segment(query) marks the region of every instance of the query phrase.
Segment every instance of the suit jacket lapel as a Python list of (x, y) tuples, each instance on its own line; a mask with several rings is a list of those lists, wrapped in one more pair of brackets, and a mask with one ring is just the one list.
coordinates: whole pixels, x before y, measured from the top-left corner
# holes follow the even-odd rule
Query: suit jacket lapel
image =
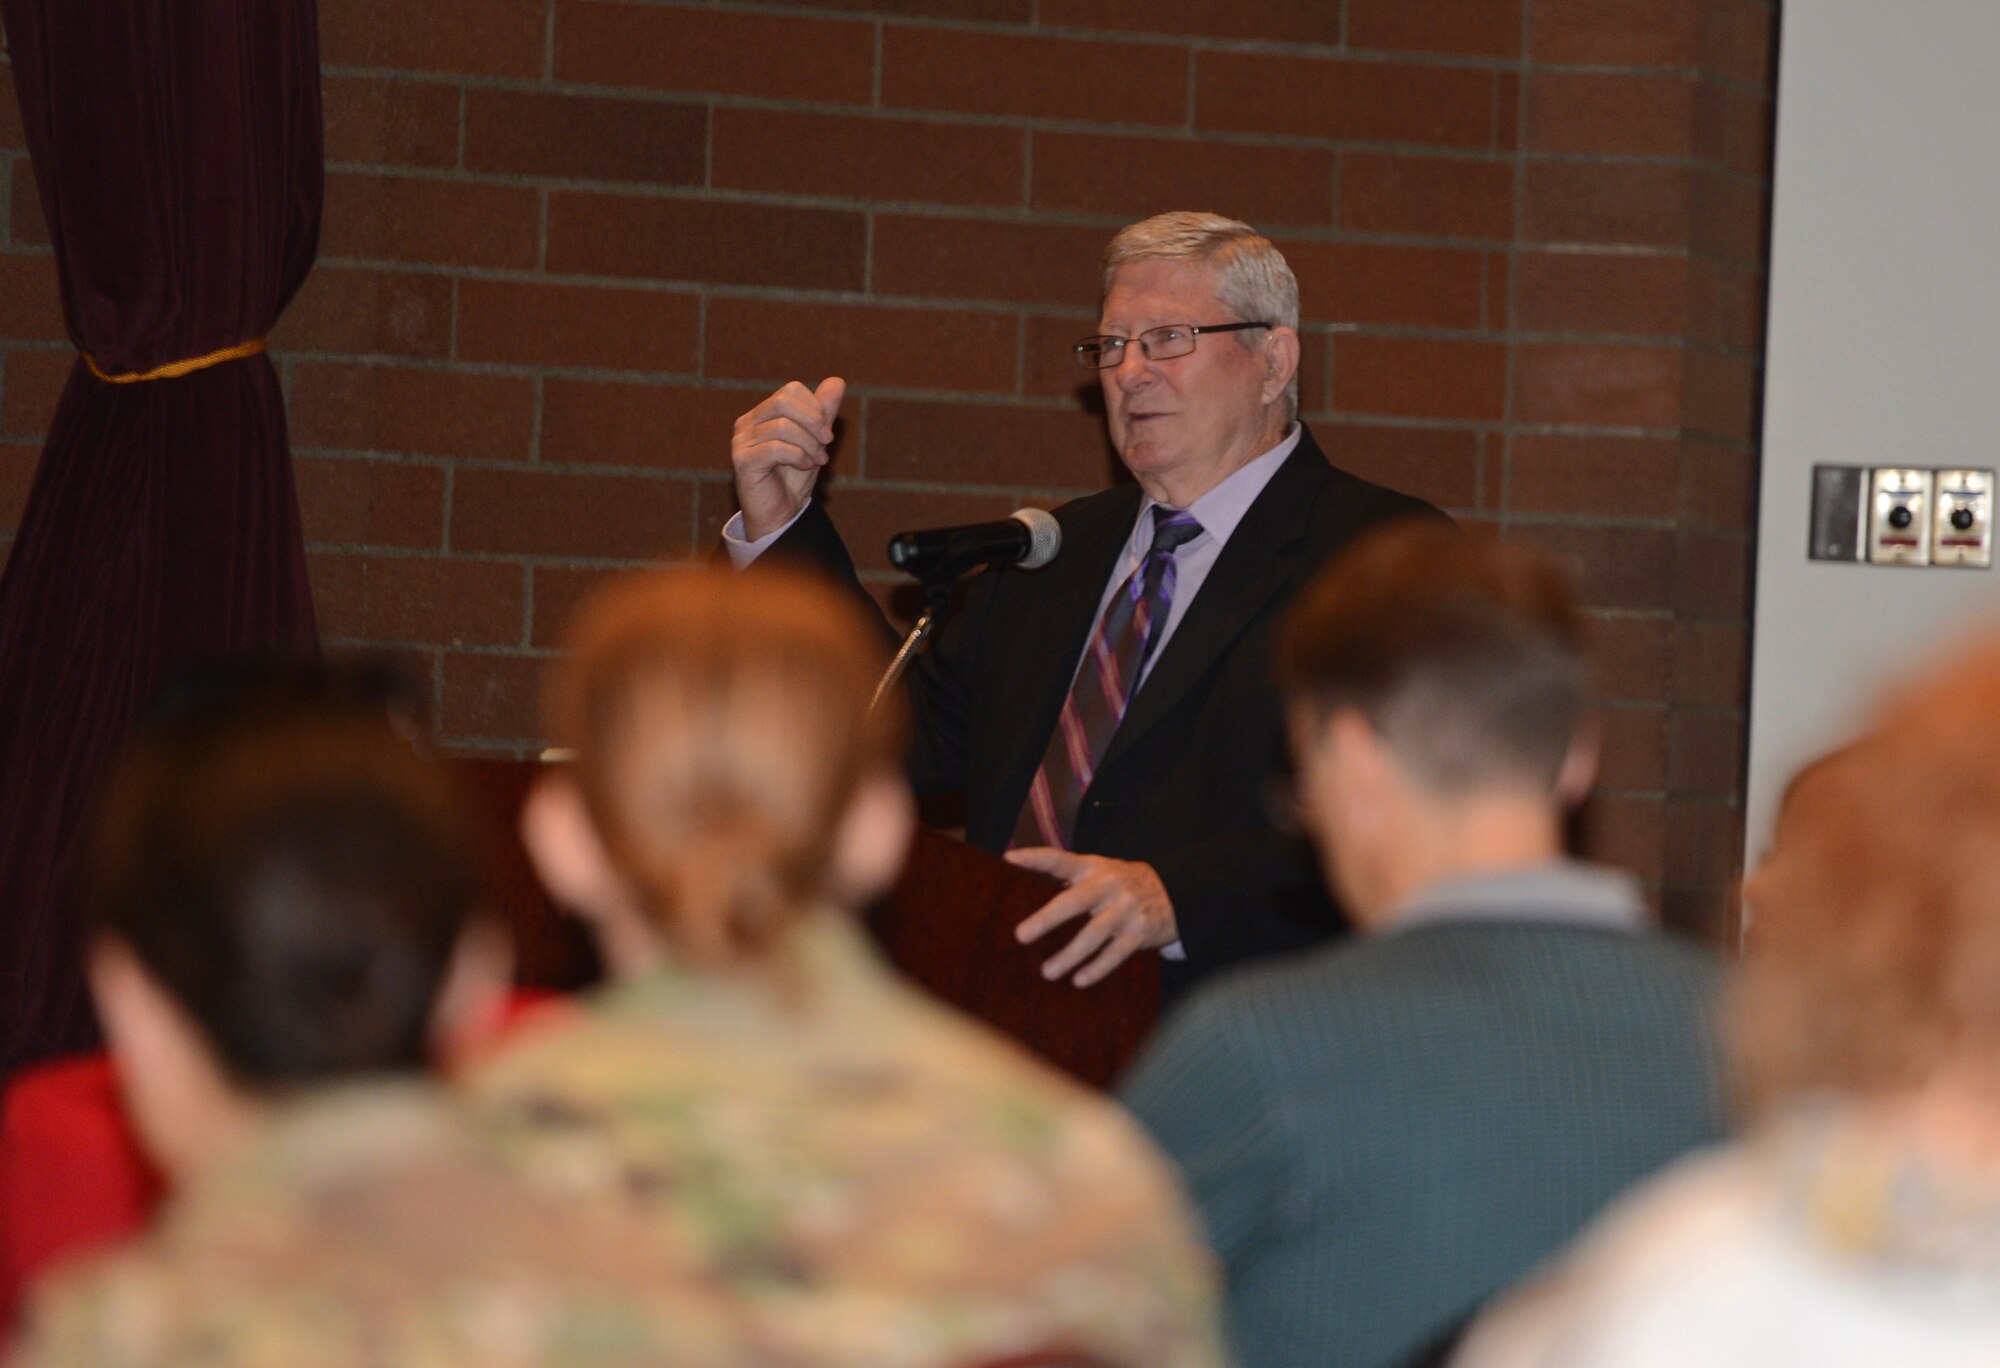
[(1290, 566), (1281, 551), (1305, 536), (1315, 495), (1327, 479), (1328, 463), (1308, 431), (1290, 457), (1284, 462), (1241, 520), (1139, 691), (1099, 765), (1100, 775), (1177, 704), (1183, 695), (1234, 642), (1265, 602), (1284, 585)]

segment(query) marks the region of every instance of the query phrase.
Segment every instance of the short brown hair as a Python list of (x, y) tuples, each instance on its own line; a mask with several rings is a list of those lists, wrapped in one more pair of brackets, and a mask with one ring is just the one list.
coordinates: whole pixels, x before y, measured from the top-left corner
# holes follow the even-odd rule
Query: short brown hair
[(578, 786), (610, 854), (640, 893), (661, 933), (686, 959), (709, 968), (755, 962), (777, 943), (796, 916), (826, 896), (835, 831), (863, 780), (900, 763), (904, 722), (899, 697), (871, 716), (869, 702), (885, 657), (859, 606), (831, 586), (796, 572), (763, 566), (748, 574), (690, 566), (644, 572), (615, 581), (584, 607), (568, 637), (570, 655), (551, 674), (546, 705), (551, 736), (575, 751)]
[(1948, 1065), (1980, 1068), (1988, 1099), (2000, 1103), (2000, 638), (1980, 645), (1883, 708), (1861, 738), (1801, 771), (1786, 791), (1772, 848), (1746, 886), (1747, 954), (1728, 1017), (1747, 1102), (1759, 1107), (1819, 1089), (1863, 1097), (1921, 1084)]
[(1279, 676), (1288, 699), (1315, 721), (1343, 706), (1359, 710), (1419, 779), (1435, 791), (1453, 793), (1499, 785), (1553, 786), (1575, 739), (1585, 702), (1587, 670), (1580, 615), (1565, 574), (1551, 560), (1527, 547), (1427, 518), (1403, 520), (1365, 535), (1317, 576), (1299, 596), (1281, 637)]

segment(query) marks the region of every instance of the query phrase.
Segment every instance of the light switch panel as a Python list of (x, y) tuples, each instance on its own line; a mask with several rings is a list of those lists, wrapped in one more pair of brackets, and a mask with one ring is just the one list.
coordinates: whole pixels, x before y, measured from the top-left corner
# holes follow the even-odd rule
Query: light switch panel
[(1813, 474), (1809, 555), (1812, 559), (1854, 562), (1866, 559), (1866, 524), (1871, 481), (1869, 468), (1859, 466), (1814, 465)]
[(1931, 564), (1983, 568), (1992, 565), (1994, 472), (1988, 469), (1957, 468), (1936, 470), (1933, 480), (1932, 500), (1933, 506)]
[(1929, 469), (1882, 467), (1872, 471), (1872, 489), (1868, 509), (1867, 557), (1874, 564), (1923, 565), (1929, 562), (1931, 527), (1931, 501), (1932, 475)]

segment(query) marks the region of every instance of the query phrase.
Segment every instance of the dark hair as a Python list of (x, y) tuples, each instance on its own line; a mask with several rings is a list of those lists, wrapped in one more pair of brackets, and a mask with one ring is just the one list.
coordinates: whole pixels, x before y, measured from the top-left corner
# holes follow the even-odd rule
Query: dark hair
[(1524, 546), (1426, 519), (1401, 521), (1364, 536), (1316, 577), (1297, 599), (1281, 637), (1279, 671), (1290, 702), (1316, 721), (1342, 706), (1358, 709), (1416, 776), (1435, 792), (1454, 793), (1505, 784), (1553, 786), (1576, 735), (1587, 692), (1587, 669), (1580, 614), (1564, 573), (1550, 559)]
[(91, 873), (91, 901), (97, 928), (123, 941), (200, 1029), (237, 1082), (257, 1090), (363, 1072), (418, 1067), (423, 1061), (430, 1010), (451, 952), (479, 890), (466, 817), (451, 782), (394, 733), (372, 686), (356, 692), (350, 672), (260, 664), (171, 688), (129, 745), (101, 803)]

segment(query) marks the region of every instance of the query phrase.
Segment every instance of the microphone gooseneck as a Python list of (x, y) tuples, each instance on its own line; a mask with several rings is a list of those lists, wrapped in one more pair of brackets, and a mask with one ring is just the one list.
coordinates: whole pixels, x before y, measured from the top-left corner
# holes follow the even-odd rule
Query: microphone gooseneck
[(989, 565), (1017, 565), (1033, 571), (1053, 561), (1061, 546), (1061, 525), (1053, 515), (1038, 508), (1023, 508), (1001, 522), (901, 533), (891, 538), (887, 551), (892, 564), (918, 578), (925, 587), (925, 606), (878, 684), (870, 706), (871, 716), (894, 687), (950, 607), (952, 581), (973, 568)]

